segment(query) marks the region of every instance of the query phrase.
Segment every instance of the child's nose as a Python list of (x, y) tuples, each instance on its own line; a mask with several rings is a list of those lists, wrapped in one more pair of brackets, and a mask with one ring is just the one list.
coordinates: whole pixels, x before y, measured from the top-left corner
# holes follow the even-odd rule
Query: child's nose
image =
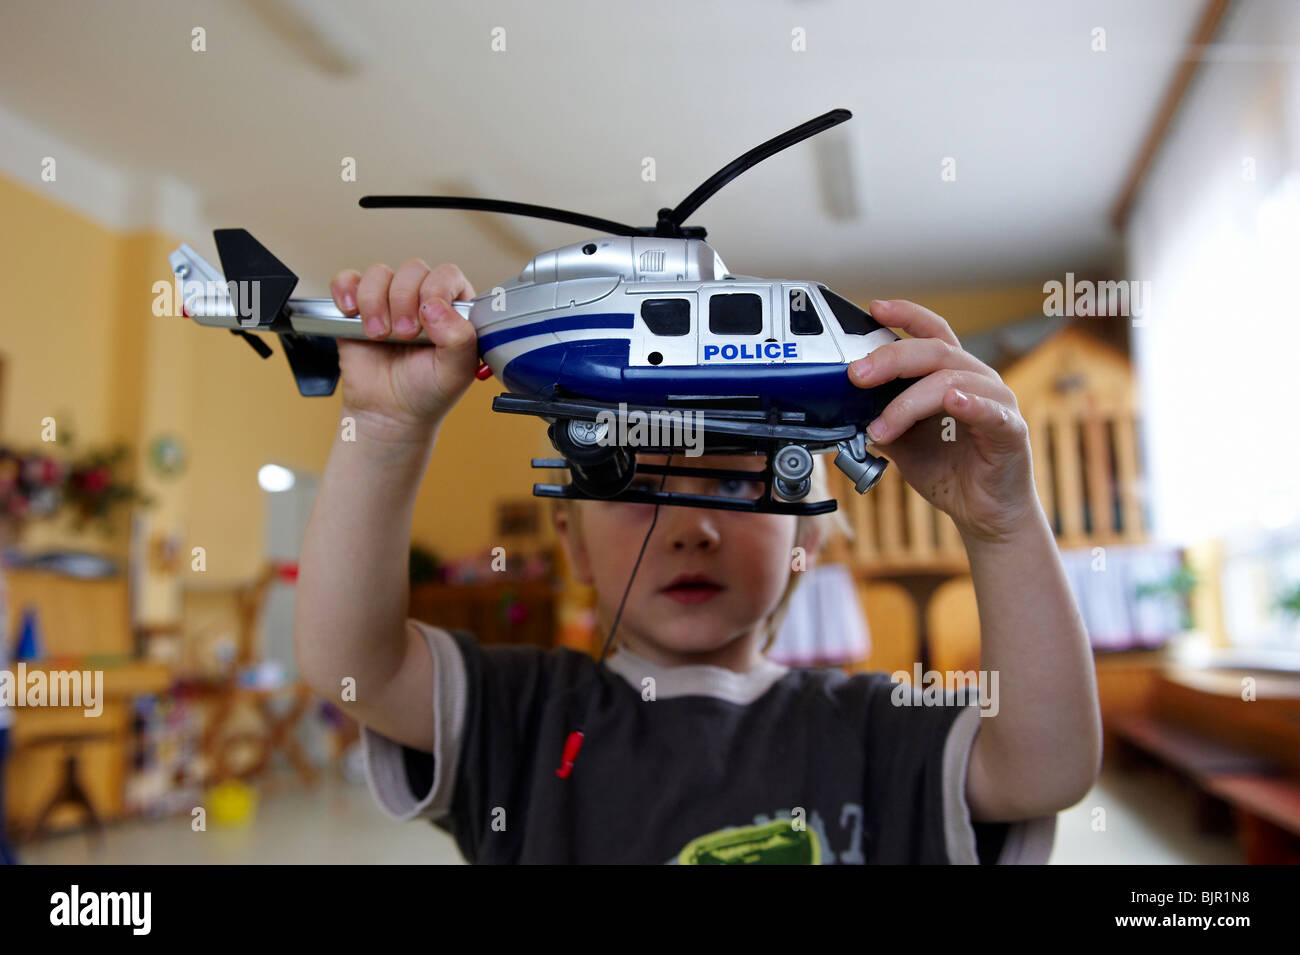
[(720, 542), (720, 537), (714, 516), (708, 509), (695, 507), (679, 507), (665, 507), (660, 514), (672, 514), (667, 529), (667, 540), (672, 549), (679, 551), (711, 550), (717, 547)]

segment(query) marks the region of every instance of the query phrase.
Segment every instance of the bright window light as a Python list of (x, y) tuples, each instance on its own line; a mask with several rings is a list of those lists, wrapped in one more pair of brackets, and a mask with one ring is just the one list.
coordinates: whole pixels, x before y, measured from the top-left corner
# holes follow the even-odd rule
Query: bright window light
[(294, 475), (292, 471), (279, 465), (268, 464), (261, 467), (258, 473), (258, 481), (261, 488), (269, 492), (282, 492), (291, 489), (294, 485)]

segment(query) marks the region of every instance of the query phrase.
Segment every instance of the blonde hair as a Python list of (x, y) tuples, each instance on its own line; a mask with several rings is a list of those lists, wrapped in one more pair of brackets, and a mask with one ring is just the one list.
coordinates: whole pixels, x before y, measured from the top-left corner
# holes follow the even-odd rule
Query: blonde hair
[[(821, 535), (815, 550), (804, 555), (809, 560), (805, 566), (811, 567), (812, 559), (825, 548), (829, 539), (837, 532), (852, 540), (853, 532), (841, 511), (837, 510), (824, 514), (796, 516), (796, 547), (814, 527), (821, 530)], [(789, 609), (791, 599), (803, 574), (792, 570), (785, 589), (778, 603), (763, 621), (765, 639), (761, 652), (766, 654), (775, 642)], [(810, 476), (811, 487), (804, 501), (820, 501), (832, 498), (827, 473), (829, 465), (821, 461), (822, 455), (815, 454), (813, 471)], [(552, 520), (558, 511), (565, 510), (575, 527), (580, 527), (579, 510), (572, 499), (558, 498), (553, 500)]]

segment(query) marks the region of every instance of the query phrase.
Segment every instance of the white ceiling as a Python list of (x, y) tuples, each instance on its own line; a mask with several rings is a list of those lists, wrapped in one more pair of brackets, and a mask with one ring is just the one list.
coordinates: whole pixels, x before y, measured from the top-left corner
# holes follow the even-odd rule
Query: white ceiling
[[(41, 2), (7, 4), (0, 40), (0, 105), (71, 146), (139, 175), (169, 177), (193, 187), (204, 226), (246, 226), (304, 278), (301, 293), (322, 294), (334, 270), (414, 257), (460, 263), (480, 290), (517, 273), (531, 252), (582, 239), (580, 228), (474, 213), (359, 209), (356, 199), (371, 193), (432, 193), (458, 182), (491, 196), (567, 208), (643, 225), (745, 149), (832, 107), (849, 107), (854, 119), (826, 136), (846, 136), (865, 213), (857, 222), (834, 222), (820, 206), (813, 140), (769, 160), (730, 185), (692, 217), (736, 273), (819, 279), (853, 294), (1049, 279), (1118, 265), (1120, 247), (1108, 215), (1201, 8), (1201, 0), (1103, 0), (1087, 3), (1000, 0), (668, 2), (617, 5), (610, 2), (315, 2), (351, 26), (371, 57), (351, 76), (327, 74), (270, 28), (257, 0), (226, 2)], [(358, 182), (340, 180), (344, 156), (356, 157)], [(195, 26), (206, 29), (206, 53), (189, 49)], [(1106, 53), (1090, 50), (1095, 27), (1106, 29)], [(956, 182), (941, 181), (943, 158), (956, 159)], [(657, 182), (642, 181), (643, 158), (655, 159)], [(494, 27), (505, 28), (506, 51), (491, 51)], [(791, 50), (793, 29), (805, 30), (807, 51)], [(202, 251), (212, 249), (209, 235), (184, 237)]]

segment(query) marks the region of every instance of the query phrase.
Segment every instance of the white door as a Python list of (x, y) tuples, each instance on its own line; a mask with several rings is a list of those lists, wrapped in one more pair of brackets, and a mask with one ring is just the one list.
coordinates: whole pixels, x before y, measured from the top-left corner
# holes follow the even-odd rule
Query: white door
[(784, 361), (780, 331), (772, 319), (770, 284), (749, 284), (726, 282), (700, 287), (700, 302), (698, 360), (700, 364), (722, 366), (779, 364)]
[(698, 318), (695, 292), (659, 291), (638, 292), (627, 295), (634, 308), (634, 330), (628, 363), (634, 367), (683, 366), (696, 363)]

